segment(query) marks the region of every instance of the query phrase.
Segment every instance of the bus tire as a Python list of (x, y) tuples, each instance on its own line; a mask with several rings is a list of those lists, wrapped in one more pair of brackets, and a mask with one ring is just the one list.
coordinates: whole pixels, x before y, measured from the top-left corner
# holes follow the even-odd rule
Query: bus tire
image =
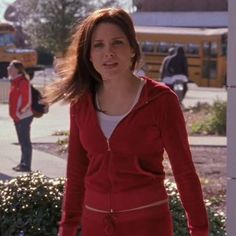
[(173, 90), (176, 94), (180, 102), (181, 103), (185, 97), (186, 94), (188, 90), (188, 84), (185, 82), (180, 81), (176, 81), (173, 85)]

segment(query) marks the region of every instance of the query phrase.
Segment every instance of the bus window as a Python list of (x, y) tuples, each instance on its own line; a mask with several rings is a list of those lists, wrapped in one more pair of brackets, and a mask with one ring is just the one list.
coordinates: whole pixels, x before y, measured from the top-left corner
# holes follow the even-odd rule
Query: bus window
[(197, 55), (199, 55), (199, 51), (200, 45), (198, 44), (193, 44), (191, 43), (187, 45), (187, 47), (186, 54)]
[(208, 42), (204, 42), (203, 47), (203, 52), (204, 56), (209, 56), (210, 52), (209, 54), (210, 48), (210, 43)]
[(216, 71), (217, 66), (217, 62), (215, 61), (207, 61), (209, 60), (203, 62), (203, 69), (202, 73), (204, 78), (212, 79), (216, 79), (217, 77), (217, 69)]
[(203, 44), (203, 48), (204, 56), (210, 57), (208, 56), (213, 57), (217, 57), (217, 53), (218, 47), (216, 42), (210, 42), (212, 43), (206, 42)]
[(212, 57), (217, 57), (218, 46), (216, 42), (212, 42), (211, 44), (211, 48), (210, 52)]
[(175, 43), (174, 46), (176, 48), (180, 47), (184, 48), (185, 51), (185, 44), (177, 43)]
[(0, 46), (10, 46), (14, 45), (14, 36), (11, 34), (0, 34)]
[(150, 42), (146, 41), (146, 42), (141, 43), (141, 49), (143, 53), (154, 53), (155, 49), (155, 45), (154, 42)]
[(168, 49), (172, 46), (168, 44), (170, 43), (162, 42), (160, 42), (159, 44), (158, 51), (161, 53), (166, 53), (164, 54), (168, 53)]

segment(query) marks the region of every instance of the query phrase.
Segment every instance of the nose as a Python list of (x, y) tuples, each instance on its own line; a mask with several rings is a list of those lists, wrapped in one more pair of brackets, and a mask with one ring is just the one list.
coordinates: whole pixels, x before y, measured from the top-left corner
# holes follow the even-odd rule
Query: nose
[(106, 58), (113, 57), (114, 56), (114, 52), (111, 45), (108, 45), (106, 48), (105, 52), (105, 56)]

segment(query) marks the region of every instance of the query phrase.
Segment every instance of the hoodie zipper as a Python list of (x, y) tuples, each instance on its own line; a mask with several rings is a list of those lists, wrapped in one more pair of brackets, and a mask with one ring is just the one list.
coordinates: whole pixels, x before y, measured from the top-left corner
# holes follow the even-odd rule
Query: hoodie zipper
[(110, 144), (110, 140), (108, 139), (106, 139), (107, 145), (107, 151), (111, 151)]
[[(148, 104), (149, 102), (147, 101), (145, 102), (143, 102), (145, 103), (138, 106), (134, 108), (136, 109), (133, 110), (121, 119), (113, 131), (110, 137), (111, 138), (106, 138), (104, 134), (103, 136), (105, 137), (107, 145), (107, 151), (109, 152), (111, 151), (110, 140), (111, 139), (113, 135), (116, 130), (120, 125), (130, 114), (131, 113), (135, 112), (140, 109), (144, 106)], [(101, 132), (102, 132), (102, 131), (100, 128)]]
[[(141, 109), (145, 106), (152, 100), (159, 96), (155, 96), (157, 97), (153, 97), (150, 101), (150, 99), (146, 99), (139, 104), (139, 102), (137, 102), (137, 103), (133, 108), (126, 116), (122, 118), (113, 131), (110, 137), (108, 138), (107, 139), (103, 133), (103, 135), (104, 139), (105, 138), (107, 145), (107, 152), (110, 152), (111, 155), (111, 148), (110, 141), (112, 137), (116, 131), (119, 126), (132, 114), (135, 112), (136, 112)], [(111, 214), (113, 212), (112, 207), (112, 187), (110, 174), (108, 169), (108, 174), (110, 181), (109, 201), (109, 202)], [(110, 166), (111, 162), (109, 159), (109, 168), (110, 170)], [(100, 129), (102, 133), (102, 130)], [(140, 95), (141, 97), (141, 94)]]

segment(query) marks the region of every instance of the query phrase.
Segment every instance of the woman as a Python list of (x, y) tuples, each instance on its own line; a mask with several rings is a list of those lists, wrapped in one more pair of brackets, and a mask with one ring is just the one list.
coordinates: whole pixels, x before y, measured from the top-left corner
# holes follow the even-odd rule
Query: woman
[(129, 16), (123, 9), (110, 9), (97, 10), (84, 20), (75, 33), (73, 39), (59, 70), (63, 79), (58, 81), (48, 89), (47, 101), (51, 103), (61, 100), (71, 103), (70, 117), (71, 121), (70, 129), (68, 163), (62, 218), (60, 224), (60, 236), (76, 236), (78, 228), (82, 228), (83, 236), (102, 236), (106, 235), (119, 236), (133, 235), (138, 236), (148, 236), (152, 235), (173, 236), (173, 230), (170, 212), (168, 206), (168, 198), (164, 187), (163, 154), (165, 148), (168, 153), (184, 207), (188, 217), (189, 230), (192, 236), (208, 236), (208, 222), (200, 185), (191, 157), (184, 120), (176, 95), (167, 87), (147, 78), (141, 78), (134, 76), (133, 71), (140, 58), (139, 46), (136, 40), (133, 24)]
[(21, 149), (21, 159), (19, 164), (15, 167), (13, 167), (13, 170), (18, 171), (27, 172), (31, 171), (32, 147), (30, 137), (30, 129), (31, 123), (33, 119), (33, 114), (31, 108), (31, 90), (30, 83), (27, 77), (23, 64), (20, 61), (14, 60), (8, 65), (8, 73), (11, 84), (9, 96), (9, 113), (14, 122), (17, 134), (18, 139)]

